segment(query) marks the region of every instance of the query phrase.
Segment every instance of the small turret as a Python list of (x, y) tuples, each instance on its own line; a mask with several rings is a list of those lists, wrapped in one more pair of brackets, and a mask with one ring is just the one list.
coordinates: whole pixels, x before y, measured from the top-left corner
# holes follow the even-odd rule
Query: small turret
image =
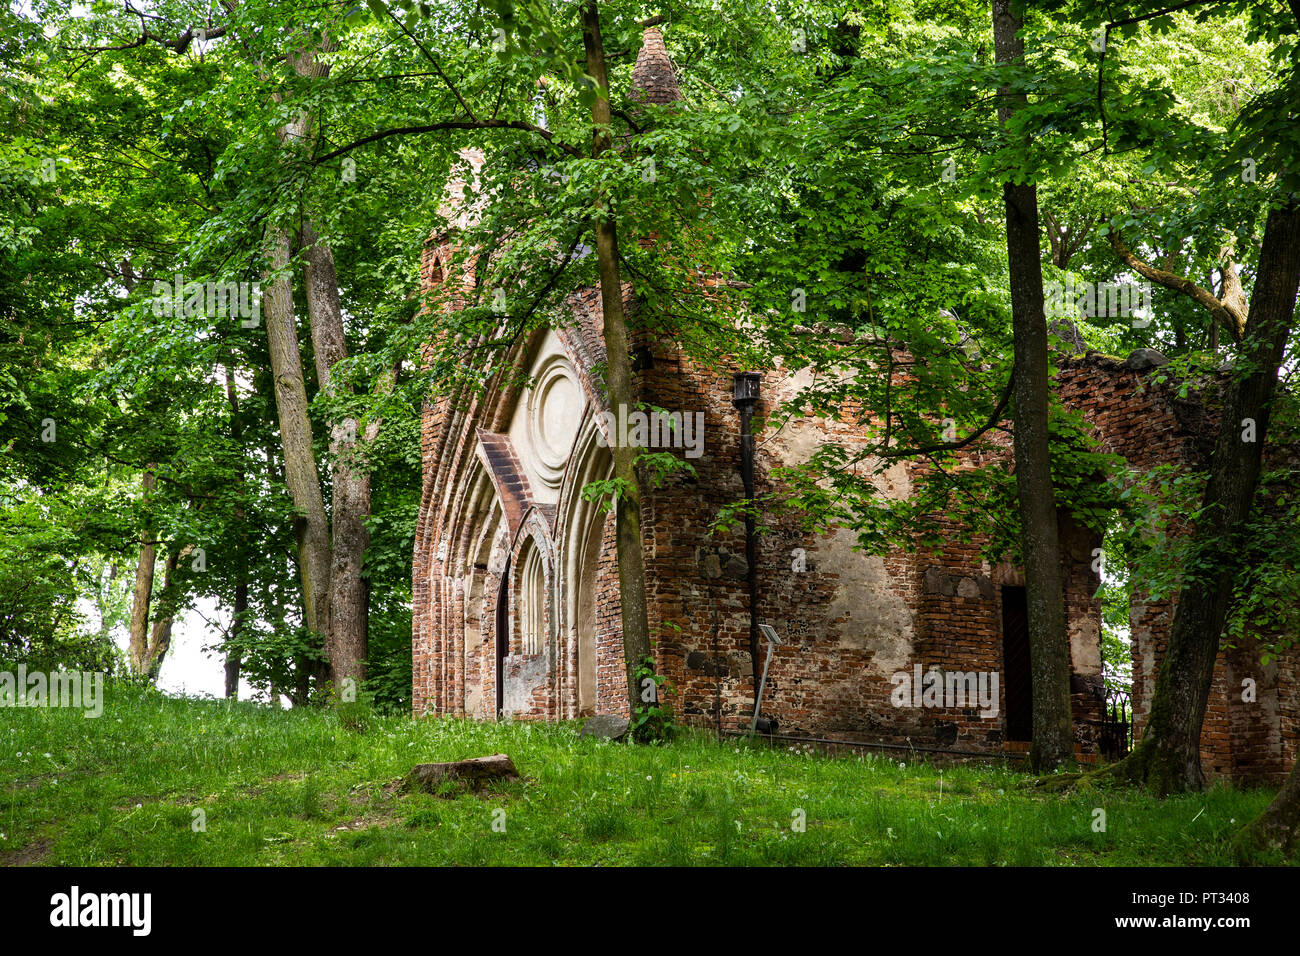
[(643, 36), (643, 44), (634, 66), (632, 77), (632, 97), (640, 102), (654, 104), (664, 104), (681, 100), (682, 96), (678, 84), (676, 74), (659, 30), (652, 27), (646, 29)]

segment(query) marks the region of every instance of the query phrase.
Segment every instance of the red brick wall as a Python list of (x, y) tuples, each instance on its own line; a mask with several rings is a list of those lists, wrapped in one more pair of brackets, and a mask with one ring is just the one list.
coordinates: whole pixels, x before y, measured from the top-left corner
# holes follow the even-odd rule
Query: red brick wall
[[(777, 716), (784, 732), (980, 750), (1002, 748), (1002, 720), (982, 718), (976, 708), (894, 708), (890, 674), (920, 664), (961, 671), (1002, 672), (1000, 585), (1021, 583), (1013, 569), (988, 567), (980, 557), (981, 539), (961, 544), (955, 527), (939, 555), (897, 551), (882, 558), (890, 593), (908, 609), (914, 638), (905, 662), (881, 664), (880, 647), (846, 645), (841, 639), (848, 617), (857, 612), (872, 614), (871, 606), (835, 606), (836, 590), (854, 569), (836, 564), (815, 537), (802, 533), (791, 520), (780, 520), (760, 541), (761, 616), (788, 641), (773, 656), (765, 691), (764, 712)], [(709, 524), (721, 506), (740, 497), (738, 416), (731, 404), (731, 370), (700, 370), (672, 353), (655, 356), (653, 369), (639, 376), (648, 401), (665, 408), (706, 412), (705, 455), (693, 462), (698, 475), (647, 495), (647, 572), (661, 668), (676, 688), (678, 708), (690, 721), (733, 728), (747, 725), (752, 714), (752, 684), (748, 632), (748, 601), (743, 529), (709, 535)], [(1097, 616), (1096, 582), (1072, 573), (1067, 586), (1067, 602), (1073, 613)], [(1092, 750), (1092, 721), (1100, 716), (1100, 703), (1091, 693), (1081, 692), (1075, 699), (1081, 748)], [(758, 495), (774, 489), (767, 473), (779, 462), (764, 450), (771, 445), (761, 436), (757, 444)], [(849, 445), (862, 444), (861, 428), (840, 422), (823, 424), (824, 431)], [(808, 571), (791, 570), (793, 549), (802, 547), (808, 556)], [(765, 396), (780, 388), (781, 377), (769, 372), (763, 386)], [(1091, 551), (1081, 571), (1090, 574)]]
[[(1107, 451), (1120, 455), (1139, 471), (1163, 464), (1177, 464), (1188, 471), (1206, 468), (1218, 423), (1214, 390), (1181, 398), (1170, 385), (1155, 383), (1149, 371), (1135, 371), (1118, 359), (1092, 356), (1064, 360), (1058, 384), (1064, 402), (1083, 411)], [(1295, 675), (1300, 652), (1292, 649), (1275, 665), (1263, 667), (1259, 645), (1255, 641), (1219, 652), (1201, 738), (1202, 767), (1209, 776), (1225, 775), (1247, 783), (1279, 782), (1295, 759), (1295, 725), (1300, 706), (1300, 689), (1292, 678), (1279, 681), (1279, 674)], [(1135, 588), (1131, 617), (1134, 675), (1133, 699), (1136, 733), (1141, 735), (1150, 709), (1159, 662), (1166, 652), (1177, 599), (1153, 600)], [(1255, 680), (1257, 701), (1242, 701), (1243, 678)], [(1171, 529), (1171, 533), (1186, 533), (1189, 529), (1184, 525)]]
[[(890, 674), (914, 667), (1002, 673), (1002, 586), (1022, 584), (1017, 568), (984, 562), (979, 537), (964, 543), (952, 522), (938, 555), (912, 549), (886, 554), (874, 564), (831, 539), (804, 534), (790, 518), (777, 518), (760, 540), (761, 615), (788, 642), (772, 656), (763, 710), (779, 718), (782, 732), (974, 750), (998, 750), (1004, 745), (1005, 681), (997, 719), (982, 718), (976, 708), (894, 708)], [(661, 340), (635, 381), (641, 400), (672, 411), (705, 413), (704, 455), (691, 461), (696, 475), (672, 477), (663, 488), (645, 490), (643, 504), (648, 607), (658, 666), (675, 690), (673, 706), (689, 722), (732, 729), (749, 724), (752, 695), (744, 530), (710, 531), (719, 508), (740, 498), (738, 416), (731, 403), (731, 369), (698, 368)], [(490, 717), (495, 696), (493, 618), (499, 567), (486, 571), (478, 631), (464, 647), (464, 598), (444, 575), (438, 549), (458, 546), (442, 539), (464, 498), (478, 430), (504, 431), (515, 396), (495, 387), (460, 411), (446, 400), (429, 405), (424, 419), (425, 500), (418, 525), (415, 563), (414, 692), (416, 712), (461, 713), (476, 687), (481, 704), (475, 716)], [(1140, 468), (1171, 461), (1197, 468), (1204, 460), (1208, 413), (1113, 359), (1063, 359), (1058, 385), (1066, 402), (1084, 409), (1106, 446)], [(1296, 655), (1286, 658), (1267, 675), (1243, 649), (1220, 658), (1203, 743), (1207, 771), (1254, 779), (1274, 775), (1294, 757)], [(1079, 749), (1094, 752), (1095, 723), (1101, 715), (1095, 645), (1100, 612), (1091, 550), (1101, 544), (1099, 536), (1063, 521), (1065, 597), (1068, 618), (1085, 659), (1076, 661), (1073, 699)], [(627, 713), (613, 518), (606, 520), (596, 579), (597, 710)], [(515, 716), (553, 719), (575, 714), (577, 680), (572, 642), (560, 634), (543, 668), (515, 653), (506, 662), (507, 681), (529, 678), (528, 703)], [(1133, 611), (1135, 699), (1139, 728), (1149, 706), (1154, 668), (1165, 646), (1172, 609), (1168, 602), (1143, 602), (1140, 594)], [(600, 398), (590, 367), (604, 358), (598, 332), (599, 296), (590, 289), (572, 300), (576, 322), (562, 333), (590, 396)], [(785, 462), (778, 437), (762, 435), (757, 446), (758, 494), (773, 491), (770, 469)], [(1262, 704), (1246, 708), (1233, 704), (1242, 673), (1257, 677)], [(824, 434), (850, 445), (862, 442), (861, 427), (842, 421), (820, 424)], [(506, 504), (507, 540), (517, 555), (522, 516)], [(1004, 440), (967, 453), (1010, 461)], [(769, 371), (762, 387), (769, 401), (787, 382)], [(517, 634), (518, 580), (511, 581), (511, 634)], [(799, 547), (807, 554), (808, 570), (792, 571), (792, 552)], [(874, 618), (896, 622), (896, 628), (872, 631)], [(916, 480), (922, 468), (912, 465), (906, 477)], [(510, 360), (528, 361), (522, 348)]]

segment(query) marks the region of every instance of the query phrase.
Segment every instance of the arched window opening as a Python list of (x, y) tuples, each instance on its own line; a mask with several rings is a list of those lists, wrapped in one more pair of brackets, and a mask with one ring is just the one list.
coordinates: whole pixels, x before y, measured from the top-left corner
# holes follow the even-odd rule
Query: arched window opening
[(540, 654), (545, 646), (545, 626), (546, 581), (545, 567), (540, 550), (530, 542), (521, 565), (518, 596), (522, 651), (526, 655)]

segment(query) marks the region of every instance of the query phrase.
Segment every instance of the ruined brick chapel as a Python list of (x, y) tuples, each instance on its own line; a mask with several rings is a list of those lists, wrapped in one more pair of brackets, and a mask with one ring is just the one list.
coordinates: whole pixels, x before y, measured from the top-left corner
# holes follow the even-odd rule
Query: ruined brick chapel
[[(515, 387), (501, 366), (484, 370), (490, 386), (467, 405), (430, 395), (422, 422), (423, 483), (414, 557), (413, 699), (416, 713), (555, 720), (627, 712), (613, 515), (579, 494), (587, 483), (611, 475), (609, 408), (593, 372), (604, 360), (599, 291), (587, 288), (568, 297), (573, 321), (517, 344), (503, 361), (527, 373), (528, 387)], [(854, 550), (855, 535), (846, 528), (821, 537), (783, 527), (759, 538), (760, 617), (784, 640), (772, 653), (761, 712), (778, 719), (781, 734), (957, 751), (996, 752), (1028, 746), (1031, 710), (1024, 582), (1018, 567), (982, 561), (979, 540), (963, 544), (955, 528), (941, 554), (917, 549), (872, 556)], [(698, 367), (667, 341), (650, 341), (633, 382), (640, 402), (684, 412), (681, 431), (697, 475), (644, 491), (642, 516), (648, 610), (658, 667), (675, 689), (672, 705), (680, 719), (712, 728), (746, 729), (754, 709), (744, 532), (709, 533), (719, 507), (745, 497), (739, 470), (740, 423), (732, 402), (734, 368)], [(1066, 404), (1084, 411), (1103, 447), (1140, 469), (1171, 462), (1203, 467), (1205, 414), (1150, 378), (1153, 356), (1134, 353), (1127, 361), (1090, 353), (1060, 357), (1056, 388)], [(1204, 770), (1248, 782), (1276, 780), (1294, 762), (1299, 710), (1295, 652), (1263, 668), (1255, 648), (1221, 651), (1202, 741)], [(1091, 562), (1100, 537), (1062, 517), (1062, 544), (1077, 746), (1081, 755), (1106, 750), (1098, 579)], [(1139, 736), (1174, 612), (1171, 603), (1134, 596), (1131, 611), (1134, 716)], [(849, 445), (855, 438), (848, 424), (803, 421), (757, 441), (755, 467), (759, 493), (771, 488), (771, 469), (802, 462), (829, 434)], [(679, 99), (676, 75), (659, 30), (648, 29), (632, 74), (633, 94), (655, 104)], [(898, 676), (934, 671), (998, 675), (998, 680), (960, 700), (900, 693)], [(451, 232), (440, 227), (424, 248), (425, 286), (447, 280)], [(798, 375), (761, 369), (760, 413), (791, 396), (801, 384)], [(899, 462), (883, 475), (887, 494), (908, 496), (918, 466)], [(1238, 690), (1245, 675), (1256, 680), (1258, 700), (1244, 703)], [(637, 290), (628, 283), (624, 302), (635, 311)]]

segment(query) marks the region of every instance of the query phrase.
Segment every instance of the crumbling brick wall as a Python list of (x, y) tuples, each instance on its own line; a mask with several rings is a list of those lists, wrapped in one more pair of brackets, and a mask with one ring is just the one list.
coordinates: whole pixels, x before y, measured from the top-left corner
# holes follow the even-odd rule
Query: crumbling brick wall
[[(1015, 568), (989, 565), (980, 554), (985, 541), (951, 525), (941, 552), (893, 551), (875, 558), (852, 551), (856, 541), (847, 529), (821, 538), (804, 533), (790, 515), (775, 519), (761, 538), (759, 564), (761, 615), (787, 642), (773, 653), (762, 710), (780, 719), (782, 732), (966, 750), (1001, 750), (1003, 743), (1002, 720), (981, 715), (978, 707), (894, 707), (892, 675), (921, 667), (964, 672), (1002, 672), (1001, 587), (1024, 584)], [(638, 379), (645, 400), (663, 408), (706, 413), (706, 453), (693, 463), (697, 473), (646, 495), (647, 570), (652, 626), (659, 643), (659, 665), (677, 690), (677, 707), (692, 722), (731, 729), (749, 725), (754, 687), (749, 642), (748, 592), (743, 529), (709, 533), (719, 508), (744, 496), (739, 471), (739, 420), (731, 401), (731, 372), (700, 368), (670, 348), (660, 348)], [(1072, 628), (1090, 634), (1095, 653), (1077, 655), (1074, 703), (1079, 747), (1084, 753), (1095, 750), (1095, 724), (1101, 715), (1099, 659), (1095, 652), (1099, 615), (1090, 546), (1067, 561), (1066, 594)], [(799, 452), (831, 438), (851, 448), (863, 446), (864, 430), (852, 421), (817, 422), (808, 436), (759, 435), (756, 456), (758, 495), (774, 490), (771, 469), (799, 459)], [(892, 493), (904, 494), (925, 466), (897, 466), (885, 474)], [(770, 370), (764, 382), (764, 410), (795, 386)], [(1008, 454), (992, 444), (966, 457)]]
[[(761, 616), (787, 640), (772, 656), (764, 706), (785, 732), (956, 749), (997, 750), (1004, 745), (1004, 720), (981, 716), (978, 707), (894, 707), (892, 675), (914, 668), (1002, 673), (1003, 588), (1024, 584), (1016, 568), (983, 560), (984, 540), (947, 520), (940, 552), (896, 551), (875, 557), (855, 553), (849, 531), (814, 538), (787, 515), (771, 521), (760, 541)], [(733, 730), (749, 724), (753, 687), (743, 530), (710, 527), (721, 506), (741, 498), (738, 415), (731, 404), (731, 370), (698, 367), (667, 342), (641, 337), (634, 343), (643, 359), (633, 381), (640, 400), (664, 409), (705, 413), (705, 447), (692, 476), (675, 476), (662, 488), (646, 490), (643, 503), (648, 607), (658, 666), (676, 690), (674, 704), (686, 720)], [(507, 478), (502, 490), (502, 522), (474, 598), (466, 594), (467, 582), (443, 575), (445, 516), (465, 503), (459, 480), (479, 446), (509, 474), (509, 450), (496, 451), (494, 433), (503, 430), (516, 395), (504, 385), (463, 403), (443, 398), (426, 406), (422, 428), (425, 502), (418, 521), (414, 592), (414, 691), (416, 711), (493, 716), (496, 696), (495, 601), (506, 554), (519, 548), (510, 531), (526, 518), (517, 479)], [(1153, 381), (1149, 367), (1093, 354), (1059, 359), (1058, 393), (1067, 405), (1081, 410), (1105, 448), (1141, 470), (1170, 462), (1188, 470), (1205, 468), (1216, 424), (1211, 404)], [(1203, 733), (1203, 762), (1208, 773), (1253, 781), (1274, 781), (1295, 758), (1296, 653), (1264, 668), (1254, 645), (1221, 652)], [(1062, 521), (1063, 572), (1071, 645), (1077, 744), (1092, 753), (1101, 712), (1098, 581), (1090, 562), (1100, 536)], [(511, 613), (511, 654), (503, 663), (506, 682), (531, 681), (525, 692), (512, 694), (516, 716), (554, 719), (574, 713), (574, 648), (560, 639), (542, 662), (520, 654), (517, 614)], [(596, 581), (597, 710), (627, 713), (612, 515), (605, 522)], [(1134, 667), (1134, 715), (1139, 736), (1149, 710), (1156, 667), (1166, 647), (1175, 604), (1136, 592), (1131, 612)], [(847, 413), (845, 419), (760, 434), (755, 457), (759, 495), (775, 490), (772, 469), (796, 462), (823, 440), (860, 447), (864, 431)], [(593, 370), (601, 361), (599, 293), (587, 290), (572, 296), (574, 365), (589, 394), (601, 394)], [(441, 282), (451, 248), (444, 242), (425, 250), (425, 285)], [(791, 393), (798, 383), (769, 370), (760, 413)], [(913, 463), (885, 473), (890, 493), (905, 494), (925, 468)], [(963, 453), (964, 460), (1011, 459), (1005, 440), (996, 439)], [(508, 583), (511, 609), (519, 605), (517, 566)], [(1244, 679), (1255, 682), (1256, 700), (1241, 700)], [(1003, 682), (998, 714), (1007, 709)]]
[[(1181, 396), (1175, 384), (1155, 382), (1150, 360), (1137, 353), (1127, 361), (1094, 354), (1063, 359), (1057, 387), (1064, 403), (1083, 412), (1106, 451), (1119, 455), (1140, 472), (1168, 463), (1190, 472), (1207, 468), (1218, 426), (1214, 386)], [(1295, 721), (1300, 708), (1300, 689), (1294, 681), (1300, 651), (1287, 651), (1278, 663), (1262, 666), (1259, 642), (1253, 640), (1219, 651), (1201, 737), (1202, 767), (1209, 776), (1228, 776), (1245, 783), (1277, 783), (1295, 760)], [(1130, 618), (1133, 660), (1135, 737), (1141, 737), (1150, 710), (1158, 666), (1167, 649), (1177, 598), (1154, 600), (1138, 586), (1133, 595)], [(1243, 700), (1243, 679), (1254, 681), (1256, 700)], [(1185, 523), (1170, 530), (1176, 534), (1190, 531)]]
[[(891, 676), (919, 665), (949, 671), (1002, 672), (1002, 588), (1024, 584), (1017, 568), (983, 560), (984, 540), (949, 522), (940, 552), (896, 551), (875, 558), (855, 553), (849, 531), (818, 537), (804, 533), (791, 516), (781, 516), (760, 537), (761, 616), (787, 640), (772, 656), (763, 711), (779, 718), (783, 732), (966, 750), (996, 750), (1004, 746), (1003, 720), (982, 717), (977, 707), (895, 708)], [(665, 409), (705, 413), (705, 447), (692, 476), (675, 475), (661, 488), (645, 490), (643, 505), (648, 607), (658, 666), (675, 690), (674, 705), (687, 721), (734, 730), (749, 724), (753, 690), (743, 529), (712, 529), (719, 508), (743, 496), (739, 470), (739, 419), (731, 403), (731, 370), (699, 367), (666, 343), (641, 341), (643, 361), (634, 381), (640, 400)], [(1082, 410), (1106, 448), (1140, 469), (1164, 463), (1203, 468), (1215, 423), (1211, 411), (1119, 360), (1092, 355), (1062, 359), (1057, 386), (1064, 402)], [(439, 577), (435, 545), (437, 518), (432, 501), (422, 514), (416, 559), (415, 692), (417, 711), (466, 712), (465, 685), (477, 683), (475, 714), (489, 718), (495, 696), (494, 603), (500, 568), (487, 571), (472, 646), (457, 645), (465, 612), (463, 588)], [(1294, 758), (1296, 655), (1263, 669), (1256, 648), (1242, 647), (1221, 654), (1202, 740), (1206, 771), (1251, 780), (1274, 779)], [(1101, 713), (1098, 580), (1090, 565), (1100, 537), (1063, 519), (1064, 583), (1073, 665), (1072, 697), (1080, 752), (1093, 752)], [(603, 712), (627, 713), (612, 515), (605, 524), (597, 583), (597, 708)], [(498, 394), (463, 411), (435, 402), (426, 409), (424, 427), (426, 486), (467, 454), (476, 428), (501, 426), (509, 396)], [(1148, 600), (1139, 591), (1132, 607), (1135, 715), (1139, 735), (1149, 707), (1156, 664), (1166, 648), (1174, 602)], [(756, 458), (758, 493), (773, 491), (771, 472), (821, 441), (862, 442), (862, 428), (850, 421), (816, 423), (810, 435), (760, 434)], [(519, 717), (554, 718), (572, 713), (573, 651), (561, 642), (545, 680), (537, 683)], [(599, 296), (590, 291), (575, 301), (578, 350), (597, 363)], [(893, 493), (905, 494), (924, 468), (914, 463), (886, 473)], [(763, 390), (769, 407), (795, 384), (769, 371)], [(1258, 700), (1247, 706), (1237, 690), (1244, 675), (1256, 680)], [(1010, 459), (1004, 442), (994, 441), (969, 455)], [(507, 659), (506, 679), (516, 679), (529, 662)], [(599, 387), (580, 357), (587, 388)], [(1005, 683), (998, 714), (1005, 714)]]

